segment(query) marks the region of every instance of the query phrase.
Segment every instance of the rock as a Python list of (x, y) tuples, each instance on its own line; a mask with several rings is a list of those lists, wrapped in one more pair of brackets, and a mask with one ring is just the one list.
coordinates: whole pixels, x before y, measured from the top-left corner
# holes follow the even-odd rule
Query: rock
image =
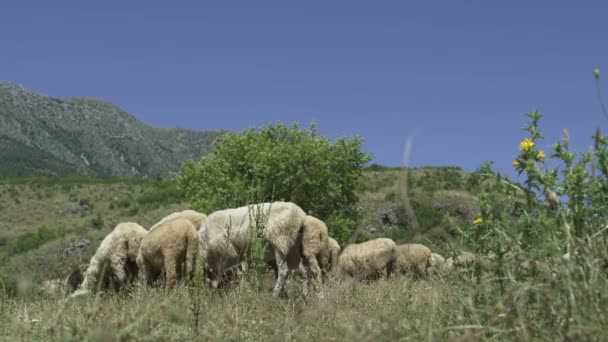
[(72, 214), (76, 214), (84, 212), (89, 210), (90, 208), (88, 204), (84, 204), (78, 203), (74, 202), (76, 203), (71, 203), (66, 210), (67, 213)]
[(376, 209), (376, 213), (377, 221), (386, 227), (391, 227), (396, 225), (398, 221), (397, 216), (394, 209), (393, 208), (389, 206), (384, 206), (386, 207), (381, 207)]
[(82, 239), (72, 243), (69, 247), (65, 248), (63, 252), (64, 256), (77, 256), (81, 254), (91, 243), (91, 241), (87, 239)]

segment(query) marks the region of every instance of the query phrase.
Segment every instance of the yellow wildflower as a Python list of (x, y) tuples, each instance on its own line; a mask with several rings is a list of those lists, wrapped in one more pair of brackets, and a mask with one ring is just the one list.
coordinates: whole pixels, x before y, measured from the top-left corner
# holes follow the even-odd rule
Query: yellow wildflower
[(478, 217), (472, 222), (476, 225), (482, 224), (483, 223), (483, 219), (482, 217)]
[(538, 152), (536, 156), (536, 159), (539, 160), (543, 160), (545, 157), (545, 155), (543, 151), (542, 150)]
[(515, 168), (519, 168), (520, 166), (520, 165), (519, 161), (515, 160), (514, 162), (513, 160), (512, 166)]
[(529, 151), (534, 145), (534, 141), (528, 138), (525, 138), (520, 144), (520, 149), (524, 151)]

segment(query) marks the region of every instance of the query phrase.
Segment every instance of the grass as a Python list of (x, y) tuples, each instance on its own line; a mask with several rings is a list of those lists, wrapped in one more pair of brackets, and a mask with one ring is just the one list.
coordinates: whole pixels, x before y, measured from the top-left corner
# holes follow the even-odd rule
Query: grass
[(227, 292), (210, 292), (202, 301), (203, 308), (198, 331), (193, 328), (192, 316), (189, 310), (191, 298), (184, 287), (171, 292), (155, 289), (136, 289), (131, 296), (119, 295), (70, 301), (58, 298), (12, 300), (1, 311), (8, 317), (2, 338), (9, 340), (144, 340), (149, 341), (193, 339), (210, 340), (348, 340), (367, 341), (404, 339), (411, 340), (440, 340), (462, 333), (462, 327), (479, 326), (480, 333), (486, 330), (478, 319), (465, 315), (461, 296), (455, 296), (448, 279), (438, 279), (426, 285), (400, 275), (393, 279), (350, 287), (334, 282), (324, 288), (326, 298), (305, 303), (299, 298), (284, 300), (271, 298), (270, 289), (255, 290), (245, 285)]
[[(44, 279), (50, 279), (67, 275), (73, 267), (92, 256), (100, 242), (119, 222), (136, 222), (145, 227), (149, 227), (167, 214), (190, 207), (176, 192), (174, 183), (165, 181), (135, 180), (105, 180), (83, 179), (79, 177), (71, 177), (54, 181), (47, 178), (9, 179), (0, 182), (0, 275), (10, 278), (11, 287), (21, 280), (39, 283)], [(62, 251), (73, 242), (83, 238), (89, 239), (92, 243), (83, 250), (82, 257), (65, 257)], [(87, 204), (90, 209), (79, 213), (70, 213), (65, 210), (73, 203)]]
[[(124, 341), (209, 340), (313, 340), (330, 341), (423, 340), (428, 341), (525, 340), (602, 340), (608, 319), (608, 313), (604, 309), (608, 304), (608, 240), (602, 235), (577, 243), (568, 260), (543, 260), (552, 267), (549, 273), (541, 273), (507, 263), (497, 272), (487, 272), (477, 268), (434, 274), (428, 282), (420, 282), (404, 276), (352, 286), (333, 281), (323, 286), (324, 298), (305, 301), (300, 295), (299, 282), (289, 282), (289, 299), (271, 298), (272, 277), (265, 274), (259, 288), (243, 283), (233, 289), (217, 291), (202, 287), (182, 286), (172, 291), (136, 287), (133, 292), (72, 299), (51, 295), (41, 291), (40, 285), (44, 279), (62, 278), (76, 265), (88, 260), (104, 237), (117, 222), (133, 221), (147, 227), (169, 213), (189, 207), (170, 184), (162, 182), (61, 181), (56, 183), (15, 181), (0, 184), (0, 340)], [(448, 230), (451, 218), (441, 213), (470, 216), (480, 184), (472, 174), (456, 169), (418, 169), (409, 171), (410, 197), (419, 227), (413, 231), (404, 220), (388, 231), (379, 231), (378, 235), (389, 236), (399, 243), (417, 241), (446, 256), (463, 247), (451, 238)], [(378, 168), (366, 171), (358, 193), (372, 222), (376, 206), (398, 205), (401, 194), (396, 192), (402, 170)], [(83, 237), (90, 239), (92, 244), (78, 257), (63, 256), (63, 249), (72, 242)], [(92, 209), (81, 214), (67, 214), (64, 209), (72, 202), (87, 203)], [(9, 253), (19, 240), (38, 235), (40, 241), (16, 253)], [(462, 176), (456, 185), (431, 191), (426, 188), (429, 183), (445, 184), (457, 174)], [(509, 203), (497, 194), (492, 203)], [(395, 190), (394, 199), (386, 195)]]
[[(271, 297), (272, 276), (266, 274), (260, 288), (254, 288), (244, 283), (230, 290), (207, 290), (204, 296), (195, 297), (185, 286), (169, 291), (153, 288), (135, 288), (132, 293), (80, 298), (69, 300), (59, 297), (31, 295), (1, 300), (0, 338), (4, 340), (76, 340), (111, 341), (222, 340), (357, 341), (396, 340), (419, 341), (451, 340), (455, 341), (488, 340), (555, 340), (560, 339), (593, 340), (603, 335), (602, 325), (608, 317), (601, 306), (593, 310), (583, 299), (591, 295), (606, 301), (608, 296), (600, 287), (592, 290), (575, 289), (574, 296), (581, 302), (575, 307), (570, 329), (565, 330), (563, 292), (550, 280), (563, 274), (559, 264), (553, 275), (526, 276), (509, 267), (511, 279), (502, 291), (496, 286), (494, 276), (488, 273), (478, 279), (470, 269), (435, 275), (426, 282), (399, 275), (390, 279), (350, 286), (332, 280), (323, 287), (324, 299), (314, 298), (307, 302), (298, 296), (297, 281), (289, 282), (290, 299), (275, 299)], [(197, 304), (203, 308), (197, 316), (192, 308)], [(590, 285), (599, 285), (596, 279)]]

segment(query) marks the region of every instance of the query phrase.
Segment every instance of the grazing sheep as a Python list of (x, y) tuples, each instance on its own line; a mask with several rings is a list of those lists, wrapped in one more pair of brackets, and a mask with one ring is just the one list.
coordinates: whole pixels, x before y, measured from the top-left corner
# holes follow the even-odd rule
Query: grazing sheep
[(331, 271), (335, 271), (337, 269), (338, 261), (341, 250), (339, 243), (333, 238), (329, 237), (326, 250), (322, 251), (320, 261), (320, 265), (323, 273), (326, 277)]
[(196, 227), (189, 219), (183, 218), (177, 218), (158, 225), (153, 231), (151, 231), (142, 239), (137, 257), (137, 263), (140, 273), (140, 277), (146, 284), (150, 285), (160, 277), (164, 270), (165, 282), (165, 287), (172, 288), (177, 284), (178, 279), (188, 278), (192, 277), (194, 273), (195, 261), (198, 256), (197, 253), (200, 253), (198, 233)]
[[(329, 253), (328, 246), (328, 230), (326, 224), (322, 221), (312, 216), (308, 215), (304, 218), (303, 225), (303, 230), (301, 243), (302, 259), (302, 264), (305, 269), (303, 274), (307, 275), (307, 283), (305, 289), (307, 295), (307, 285), (311, 285), (314, 292), (319, 292), (322, 282), (322, 272), (321, 267), (326, 268), (327, 261), (323, 257)], [(307, 268), (311, 272), (306, 272)]]
[[(225, 271), (239, 265), (245, 258), (248, 246), (252, 242), (259, 225), (263, 227), (261, 236), (267, 244), (276, 261), (277, 269), (277, 277), (272, 296), (277, 297), (283, 293), (286, 277), (290, 269), (297, 269), (302, 259), (301, 243), (303, 232), (303, 225), (306, 215), (300, 207), (290, 202), (274, 202), (272, 203), (263, 203), (217, 211), (209, 215), (207, 220), (199, 232), (202, 244), (202, 253), (207, 265), (207, 273), (214, 283), (221, 279)], [(316, 261), (309, 258), (304, 263), (303, 270), (307, 278), (307, 273), (313, 268)]]
[(428, 276), (428, 270), (431, 265), (431, 258), (432, 254), (429, 248), (421, 244), (404, 244), (396, 247), (396, 251), (397, 255), (395, 265), (396, 271), (406, 274), (412, 274), (420, 278), (426, 279)]
[(370, 279), (385, 275), (388, 276), (393, 272), (394, 264), (396, 260), (396, 245), (393, 240), (386, 238), (380, 238), (357, 244), (347, 245), (339, 257), (337, 273), (342, 280), (355, 280)]
[(84, 278), (80, 287), (83, 291), (92, 291), (98, 288), (105, 288), (106, 282), (100, 282), (101, 278), (104, 274), (111, 277), (113, 286), (118, 290), (132, 281), (137, 275), (137, 270), (136, 259), (140, 243), (142, 239), (147, 233), (146, 229), (133, 222), (119, 223), (111, 233), (106, 236), (90, 261), (87, 269), (84, 273)]
[(206, 221), (207, 217), (206, 215), (190, 209), (177, 212), (173, 213), (167, 216), (162, 219), (157, 223), (150, 228), (149, 231), (153, 230), (160, 225), (168, 221), (173, 220), (177, 218), (184, 218), (190, 220), (198, 231), (202, 225)]
[(439, 254), (435, 253), (431, 253), (430, 268), (431, 272), (445, 272), (451, 269), (452, 265), (452, 259), (450, 258), (446, 259), (442, 256)]
[[(314, 292), (318, 292), (321, 286), (323, 270), (327, 268), (330, 260), (329, 241), (328, 230), (326, 224), (322, 221), (312, 216), (308, 215), (304, 218), (302, 230), (302, 238), (300, 242), (302, 257), (302, 262), (299, 267), (300, 273), (305, 276), (304, 292), (307, 296), (309, 287), (312, 286)], [(275, 276), (279, 276), (273, 253), (267, 251), (266, 258), (266, 262), (275, 272)], [(311, 272), (306, 272), (308, 268)]]
[(494, 269), (496, 266), (495, 255), (491, 254), (487, 256), (479, 256), (473, 253), (464, 251), (454, 259), (450, 258), (446, 259), (446, 266), (450, 268), (454, 267), (461, 268), (469, 268), (473, 266), (477, 263), (486, 271)]

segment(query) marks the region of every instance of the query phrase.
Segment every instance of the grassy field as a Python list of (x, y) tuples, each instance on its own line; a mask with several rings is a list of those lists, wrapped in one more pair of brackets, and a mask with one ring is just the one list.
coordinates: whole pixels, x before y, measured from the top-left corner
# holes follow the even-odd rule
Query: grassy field
[[(44, 341), (49, 340), (75, 341), (272, 340), (372, 341), (381, 340), (469, 341), (482, 340), (608, 340), (604, 327), (608, 322), (608, 289), (606, 277), (608, 266), (608, 244), (604, 238), (581, 239), (568, 257), (549, 252), (538, 258), (550, 267), (542, 272), (534, 267), (522, 267), (521, 260), (504, 260), (496, 270), (484, 270), (479, 266), (445, 272), (434, 272), (428, 281), (418, 281), (402, 275), (372, 283), (345, 284), (332, 280), (323, 287), (323, 298), (302, 299), (297, 281), (289, 281), (289, 299), (271, 298), (272, 275), (266, 274), (257, 288), (246, 282), (227, 290), (213, 290), (196, 284), (184, 285), (172, 291), (136, 287), (133, 292), (71, 299), (41, 291), (40, 285), (44, 279), (62, 278), (76, 265), (89, 259), (101, 240), (118, 222), (133, 221), (148, 227), (167, 214), (189, 206), (171, 182), (128, 180), (98, 181), (78, 179), (5, 181), (0, 188), (0, 340)], [(365, 172), (358, 190), (363, 215), (358, 240), (387, 235), (399, 243), (420, 241), (446, 257), (457, 250), (472, 250), (456, 231), (471, 225), (470, 219), (483, 211), (485, 197), (479, 198), (481, 189), (496, 183), (455, 168), (426, 168), (408, 172), (408, 204), (400, 191), (405, 180), (403, 170), (372, 167)], [(82, 237), (92, 240), (79, 256), (65, 256), (62, 250)], [(89, 205), (90, 210), (73, 214), (65, 211), (74, 203)], [(495, 206), (507, 204), (507, 199), (497, 195), (491, 198)]]

